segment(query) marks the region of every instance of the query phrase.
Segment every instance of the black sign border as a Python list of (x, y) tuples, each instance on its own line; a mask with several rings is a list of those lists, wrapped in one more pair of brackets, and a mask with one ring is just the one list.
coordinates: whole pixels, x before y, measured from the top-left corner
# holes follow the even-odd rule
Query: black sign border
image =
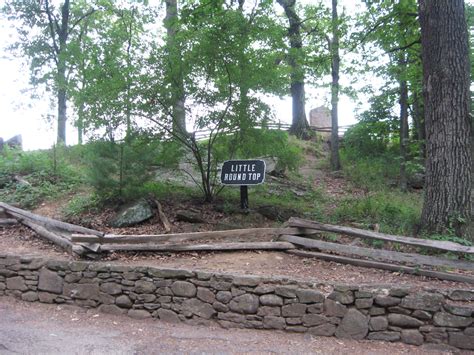
[[(226, 186), (237, 186), (235, 187), (242, 186), (256, 186), (261, 185), (265, 183), (266, 173), (266, 164), (265, 160), (261, 159), (233, 159), (231, 160), (227, 160), (222, 162), (221, 169), (221, 173), (220, 184)], [(223, 183), (222, 180), (222, 169), (223, 165), (227, 162), (233, 162), (236, 161), (244, 161), (242, 162), (249, 161), (247, 162), (255, 161), (259, 161), (263, 162), (264, 168), (264, 174), (262, 182), (254, 184), (246, 185), (235, 184), (231, 184)]]

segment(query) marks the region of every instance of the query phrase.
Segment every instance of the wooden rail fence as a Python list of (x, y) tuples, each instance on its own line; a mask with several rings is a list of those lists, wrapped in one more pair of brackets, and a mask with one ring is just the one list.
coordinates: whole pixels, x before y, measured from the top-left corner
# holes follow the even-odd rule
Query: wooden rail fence
[[(334, 233), (352, 237), (375, 240), (391, 243), (403, 244), (424, 249), (430, 249), (464, 255), (474, 255), (474, 247), (461, 245), (457, 243), (391, 235), (350, 227), (325, 224), (299, 218), (290, 218), (282, 228), (257, 228), (185, 233), (172, 233), (153, 235), (123, 235), (109, 234), (34, 214), (30, 212), (0, 202), (0, 208), (12, 218), (0, 219), (0, 226), (18, 222), (30, 228), (41, 237), (46, 239), (71, 253), (90, 258), (99, 258), (101, 254), (113, 251), (144, 251), (167, 252), (198, 251), (267, 250), (276, 250), (283, 251), (306, 258), (314, 258), (341, 263), (413, 274), (460, 282), (474, 283), (474, 262), (460, 258), (450, 259), (440, 256), (433, 256), (416, 253), (409, 253), (349, 245), (321, 240), (321, 233)], [(270, 239), (266, 241), (251, 241), (252, 237), (262, 239), (262, 237)], [(195, 244), (197, 240), (202, 244)], [(245, 241), (235, 242), (240, 239)]]

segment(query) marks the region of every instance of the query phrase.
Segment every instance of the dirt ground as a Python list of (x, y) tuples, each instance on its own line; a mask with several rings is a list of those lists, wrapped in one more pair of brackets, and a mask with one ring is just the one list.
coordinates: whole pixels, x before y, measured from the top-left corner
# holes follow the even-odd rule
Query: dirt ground
[(225, 329), (218, 327), (203, 327), (180, 324), (172, 324), (150, 319), (138, 320), (105, 314), (72, 306), (25, 303), (11, 298), (3, 297), (0, 301), (0, 354), (127, 354), (273, 354), (277, 353), (292, 354), (407, 354), (415, 355), (422, 354), (468, 354), (469, 352), (459, 352), (451, 348), (438, 345), (428, 345), (417, 347), (399, 343), (378, 342), (365, 340), (359, 341), (321, 337), (276, 331)]

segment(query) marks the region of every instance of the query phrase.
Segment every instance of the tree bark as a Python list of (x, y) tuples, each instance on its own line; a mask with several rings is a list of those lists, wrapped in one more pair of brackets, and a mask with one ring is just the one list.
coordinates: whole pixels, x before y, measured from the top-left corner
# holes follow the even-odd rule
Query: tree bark
[(66, 49), (69, 32), (69, 26), (70, 4), (69, 0), (65, 0), (65, 1), (61, 9), (61, 25), (58, 31), (58, 36), (59, 46), (57, 56), (57, 66), (58, 104), (58, 118), (57, 139), (57, 143), (66, 143), (66, 132), (67, 110), (67, 87), (66, 66), (66, 62), (64, 56)]
[(330, 47), (331, 51), (331, 59), (332, 63), (331, 67), (332, 71), (331, 98), (331, 119), (332, 123), (331, 136), (331, 168), (333, 171), (337, 171), (341, 169), (339, 153), (338, 115), (339, 87), (339, 69), (340, 65), (339, 48), (338, 18), (337, 7), (337, 0), (332, 0), (332, 39)]
[[(419, 0), (423, 70), (423, 82), (425, 117), (427, 140), (426, 182), (425, 197), (421, 220), (423, 229), (433, 232), (442, 232), (453, 228), (457, 235), (463, 235), (471, 215), (471, 133), (472, 125), (469, 113), (470, 105), (470, 73), (468, 35), (465, 17), (464, 2), (460, 0), (441, 0), (435, 1)], [(474, 241), (474, 235), (470, 234), (469, 238)]]
[(306, 117), (305, 106), (304, 70), (302, 62), (303, 58), (302, 50), (301, 21), (296, 11), (295, 6), (296, 0), (276, 0), (282, 6), (289, 21), (288, 38), (289, 36), (291, 50), (289, 56), (289, 61), (291, 69), (290, 77), (291, 83), (290, 89), (292, 97), (292, 125), (290, 129), (290, 132), (301, 138), (304, 137), (306, 131), (309, 127)]
[(169, 80), (170, 80), (172, 89), (172, 98), (173, 130), (182, 136), (186, 134), (186, 118), (185, 105), (184, 84), (181, 55), (177, 39), (178, 25), (178, 7), (177, 0), (166, 0), (166, 15), (164, 21), (164, 25), (167, 31), (167, 40)]
[(399, 186), (402, 192), (406, 192), (408, 183), (407, 174), (406, 172), (407, 154), (409, 136), (408, 117), (408, 91), (407, 82), (405, 78), (403, 78), (406, 67), (406, 62), (403, 54), (402, 57), (399, 61), (400, 75), (401, 77), (399, 81), (400, 86), (399, 89), (400, 99), (399, 97), (400, 111), (400, 169)]

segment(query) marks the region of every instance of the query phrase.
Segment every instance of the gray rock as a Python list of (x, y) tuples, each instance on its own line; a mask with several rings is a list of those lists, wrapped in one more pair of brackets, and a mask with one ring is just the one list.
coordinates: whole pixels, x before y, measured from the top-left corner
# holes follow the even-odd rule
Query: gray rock
[(135, 319), (143, 319), (150, 318), (151, 316), (151, 315), (148, 311), (140, 309), (130, 309), (128, 312), (128, 316)]
[(333, 324), (327, 323), (318, 326), (309, 328), (308, 331), (309, 334), (317, 336), (327, 336), (329, 337), (334, 335), (336, 331), (336, 326)]
[(68, 297), (75, 299), (94, 300), (100, 300), (99, 290), (100, 292), (99, 285), (95, 283), (86, 283), (82, 284), (64, 284), (63, 290), (63, 294)]
[(433, 323), (438, 326), (447, 327), (467, 327), (473, 323), (473, 319), (470, 317), (466, 317), (458, 316), (447, 313), (441, 312), (439, 312), (434, 315), (433, 319)]
[(421, 320), (428, 320), (432, 318), (432, 314), (426, 311), (419, 310), (415, 310), (412, 314), (412, 316)]
[(53, 304), (57, 296), (56, 294), (52, 294), (47, 292), (38, 292), (39, 301), (43, 303), (46, 303)]
[(209, 304), (201, 301), (197, 299), (193, 298), (194, 299), (188, 299), (183, 302), (182, 306), (182, 310), (185, 312), (187, 311), (193, 314), (205, 319), (209, 319), (211, 318), (217, 313), (215, 309)]
[(118, 315), (124, 314), (126, 312), (125, 310), (120, 308), (115, 305), (106, 305), (102, 304), (104, 305), (99, 306), (98, 310), (103, 313)]
[(415, 295), (409, 295), (403, 298), (400, 306), (411, 309), (416, 309), (428, 311), (438, 311), (441, 307), (441, 306), (444, 301), (443, 295), (436, 293), (419, 293)]
[(231, 293), (232, 297), (236, 297), (242, 295), (246, 293), (247, 292), (239, 288), (235, 287), (231, 287)]
[(262, 280), (262, 278), (257, 276), (252, 276), (248, 275), (250, 276), (237, 276), (233, 278), (233, 284), (237, 286), (243, 286), (254, 287), (258, 285)]
[(15, 276), (17, 277), (11, 277), (6, 279), (6, 288), (10, 290), (16, 290), (23, 291), (27, 291), (28, 289), (27, 285), (26, 285), (24, 280), (23, 277), (19, 276)]
[(399, 304), (400, 304), (401, 300), (400, 298), (389, 296), (377, 296), (375, 299), (375, 304), (376, 304), (383, 307), (388, 307), (395, 306)]
[(122, 287), (121, 285), (114, 282), (106, 282), (108, 283), (104, 283), (100, 286), (100, 290), (110, 295), (117, 295), (122, 293)]
[(175, 296), (184, 297), (193, 297), (197, 294), (197, 289), (195, 285), (189, 282), (185, 281), (177, 281), (172, 284), (171, 289), (173, 293)]
[(264, 305), (265, 306), (282, 306), (283, 304), (283, 299), (279, 296), (272, 294), (267, 294), (260, 296), (260, 304)]
[(257, 314), (259, 316), (280, 316), (281, 314), (281, 309), (280, 307), (276, 307), (262, 306), (263, 307), (259, 307)]
[(135, 282), (134, 292), (139, 293), (153, 293), (156, 289), (157, 287), (153, 284), (155, 283), (148, 281), (140, 280)]
[(313, 304), (308, 306), (307, 308), (307, 312), (310, 313), (315, 314), (322, 313), (323, 311), (324, 306), (323, 303), (316, 303), (318, 304)]
[(228, 313), (218, 313), (217, 317), (218, 319), (232, 322), (237, 323), (245, 323), (246, 319), (244, 315), (236, 313), (230, 312), (226, 312)]
[(407, 344), (414, 345), (418, 345), (416, 346), (422, 345), (424, 341), (424, 337), (423, 336), (418, 330), (412, 329), (405, 329), (401, 331), (401, 341)]
[(393, 306), (388, 308), (389, 313), (397, 313), (399, 314), (410, 315), (412, 312), (413, 311), (402, 307), (397, 306)]
[(425, 341), (429, 343), (447, 343), (448, 341), (448, 334), (444, 328), (434, 328), (429, 332), (425, 334)]
[(39, 279), (38, 288), (39, 290), (59, 294), (61, 294), (63, 290), (63, 279), (55, 272), (49, 270), (45, 268), (42, 268), (39, 273)]
[(385, 309), (380, 307), (373, 307), (369, 309), (369, 314), (372, 316), (384, 315), (385, 313)]
[(464, 334), (469, 335), (470, 335), (474, 336), (474, 327), (468, 327), (470, 328), (466, 328), (464, 331)]
[(467, 306), (459, 306), (448, 304), (444, 304), (443, 307), (446, 311), (452, 314), (461, 316), (470, 317), (472, 316), (474, 312), (474, 308)]
[(149, 268), (148, 267), (147, 272), (151, 277), (160, 278), (180, 279), (184, 279), (193, 277), (194, 273), (190, 271), (186, 270), (174, 269), (159, 269)]
[(307, 306), (304, 304), (299, 303), (295, 303), (293, 304), (289, 304), (282, 307), (282, 313), (283, 317), (298, 317), (304, 315), (306, 312)]
[(33, 291), (29, 291), (29, 292), (24, 293), (21, 295), (21, 299), (24, 301), (30, 302), (34, 302), (38, 300), (39, 298), (38, 293)]
[(255, 295), (251, 294), (245, 294), (234, 298), (229, 304), (229, 308), (233, 311), (239, 313), (250, 314), (256, 314), (259, 306), (259, 297)]
[(295, 286), (277, 286), (275, 289), (275, 294), (288, 298), (294, 298), (296, 297), (296, 293), (297, 287)]
[(132, 226), (145, 221), (149, 219), (154, 216), (154, 211), (148, 202), (142, 198), (136, 202), (123, 208), (110, 222), (110, 226), (117, 228)]
[(388, 321), (390, 325), (396, 326), (404, 328), (415, 328), (423, 325), (424, 323), (421, 321), (413, 317), (401, 314), (393, 313), (388, 315)]
[(329, 316), (343, 317), (346, 313), (348, 308), (344, 305), (343, 305), (336, 301), (330, 299), (326, 299), (324, 302), (324, 313)]
[(366, 291), (356, 291), (355, 293), (355, 297), (358, 298), (373, 298), (374, 296), (372, 292)]
[(370, 330), (375, 331), (383, 331), (387, 329), (388, 327), (388, 321), (386, 317), (380, 316), (376, 316), (378, 317), (374, 317), (370, 318), (369, 324)]
[(289, 325), (298, 325), (302, 324), (302, 319), (299, 317), (290, 317), (286, 318), (286, 323)]
[(340, 291), (333, 291), (328, 297), (328, 298), (336, 301), (342, 304), (349, 305), (347, 304), (352, 304), (354, 301), (354, 296), (352, 291), (338, 292)]
[(386, 341), (392, 342), (400, 340), (400, 333), (395, 331), (381, 331), (379, 332), (373, 332), (369, 333), (368, 337), (367, 337), (369, 340)]
[(232, 283), (227, 281), (221, 280), (217, 280), (213, 278), (210, 283), (210, 287), (218, 291), (227, 291), (231, 289), (232, 285)]
[(232, 296), (231, 292), (225, 291), (218, 291), (216, 295), (216, 299), (220, 302), (225, 304), (229, 303), (232, 298)]
[(285, 329), (286, 325), (286, 321), (283, 317), (267, 316), (265, 316), (263, 322), (264, 328), (271, 329), (277, 329), (281, 330)]
[(212, 304), (212, 305), (215, 310), (219, 312), (228, 312), (229, 309), (228, 306), (220, 302), (217, 301)]
[(146, 303), (150, 303), (154, 302), (157, 298), (156, 295), (152, 294), (138, 294), (137, 296), (137, 300), (140, 302)]
[(303, 326), (304, 325), (308, 327), (318, 326), (327, 323), (329, 323), (329, 319), (326, 317), (322, 315), (318, 314), (307, 314), (302, 317)]
[(296, 291), (296, 295), (298, 298), (300, 303), (306, 303), (304, 304), (311, 303), (319, 303), (323, 302), (325, 297), (322, 293), (315, 290), (305, 289), (299, 289)]
[(157, 315), (160, 320), (165, 322), (172, 323), (180, 323), (180, 320), (177, 314), (171, 310), (161, 308), (156, 311), (156, 313)]
[(373, 303), (373, 299), (369, 298), (364, 298), (362, 299), (357, 299), (355, 300), (355, 304), (356, 308), (361, 309), (367, 309), (372, 307)]
[(266, 294), (271, 293), (275, 291), (275, 285), (261, 284), (255, 288), (253, 292), (260, 295), (262, 294)]
[(410, 293), (410, 289), (408, 288), (394, 288), (389, 290), (389, 296), (399, 297), (403, 297), (409, 294)]
[(339, 338), (346, 338), (359, 340), (365, 338), (368, 332), (368, 318), (356, 309), (349, 309), (348, 311), (337, 328), (335, 335)]
[(449, 333), (449, 345), (462, 349), (470, 350), (474, 350), (474, 336), (470, 336), (462, 334), (463, 333)]
[(197, 290), (197, 298), (203, 301), (211, 304), (215, 302), (216, 298), (216, 296), (213, 292), (206, 288), (200, 287), (198, 287)]
[(448, 296), (451, 300), (458, 301), (474, 301), (474, 291), (466, 290), (452, 290), (448, 295)]
[(176, 214), (176, 220), (179, 221), (191, 223), (208, 223), (201, 217), (202, 215), (203, 214), (192, 212), (192, 211), (179, 210)]
[(122, 308), (131, 308), (133, 303), (127, 295), (122, 295), (118, 297), (117, 296), (116, 302), (115, 300), (116, 305)]

